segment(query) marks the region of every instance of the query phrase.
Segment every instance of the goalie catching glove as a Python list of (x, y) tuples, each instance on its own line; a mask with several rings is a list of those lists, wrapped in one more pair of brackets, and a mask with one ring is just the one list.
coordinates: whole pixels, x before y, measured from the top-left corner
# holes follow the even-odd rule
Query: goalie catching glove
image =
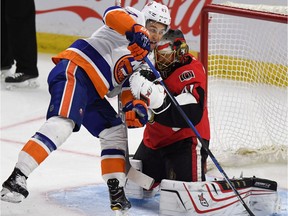
[(140, 61), (144, 59), (148, 54), (150, 50), (150, 46), (149, 33), (147, 29), (141, 25), (139, 24), (134, 24), (132, 27), (132, 31), (130, 31), (126, 32), (126, 37), (130, 42), (128, 48), (128, 50), (130, 50), (132, 55), (133, 55), (135, 60)]
[(122, 111), (125, 112), (125, 116), (126, 122), (128, 128), (137, 128), (142, 127), (147, 123), (148, 119), (147, 107), (146, 103), (141, 100), (136, 100), (128, 102), (123, 108)]
[(141, 69), (136, 71), (130, 76), (129, 81), (130, 89), (133, 95), (136, 99), (140, 99), (146, 102), (147, 106), (151, 109), (156, 109), (160, 107), (163, 103), (166, 96), (163, 86), (159, 84), (155, 84), (155, 83), (149, 80), (150, 75), (152, 72), (147, 69), (142, 67)]

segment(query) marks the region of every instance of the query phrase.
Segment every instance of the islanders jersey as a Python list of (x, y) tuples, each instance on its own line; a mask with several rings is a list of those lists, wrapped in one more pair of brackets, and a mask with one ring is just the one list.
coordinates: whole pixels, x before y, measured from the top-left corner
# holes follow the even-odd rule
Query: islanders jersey
[(145, 26), (145, 16), (139, 11), (130, 7), (122, 8), (114, 5), (106, 10), (103, 16), (104, 25), (92, 34), (92, 36), (86, 39), (80, 39), (75, 41), (69, 48), (52, 58), (54, 63), (58, 63), (62, 59), (66, 59), (71, 61), (82, 68), (86, 72), (100, 96), (102, 99), (106, 95), (109, 97), (113, 97), (120, 93), (122, 86), (126, 79), (142, 62), (135, 61), (127, 47), (130, 42), (126, 39), (125, 32), (131, 31), (133, 25), (137, 23), (141, 25)]

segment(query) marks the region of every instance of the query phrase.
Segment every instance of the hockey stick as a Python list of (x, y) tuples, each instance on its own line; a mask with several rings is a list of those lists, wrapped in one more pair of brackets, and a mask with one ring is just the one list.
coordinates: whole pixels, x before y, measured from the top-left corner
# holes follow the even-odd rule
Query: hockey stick
[[(129, 157), (128, 137), (128, 131), (127, 126), (125, 122), (125, 115), (122, 111), (121, 95), (118, 95), (118, 113), (120, 116), (125, 127), (126, 139), (127, 140), (126, 149), (125, 159), (126, 163), (126, 175), (128, 179), (132, 181), (136, 184), (145, 189), (148, 190), (152, 187), (154, 183), (154, 179), (138, 170), (137, 170), (131, 165)], [(115, 5), (117, 6), (121, 6), (122, 1), (120, 0), (115, 0)]]
[(125, 159), (126, 163), (126, 175), (128, 179), (132, 181), (136, 184), (145, 189), (148, 190), (152, 187), (154, 183), (154, 179), (138, 170), (133, 167), (132, 166), (129, 159), (129, 155), (128, 138), (128, 131), (127, 126), (125, 123), (125, 113), (122, 112), (122, 106), (121, 99), (121, 95), (118, 95), (118, 113), (120, 116), (125, 127), (126, 139), (127, 140), (126, 149)]
[(121, 0), (115, 0), (115, 5), (117, 6), (121, 6)]
[(144, 59), (151, 69), (156, 78), (160, 83), (163, 87), (170, 98), (186, 122), (196, 135), (196, 136), (202, 145), (202, 146), (208, 154), (220, 172), (221, 173), (228, 184), (238, 198), (241, 203), (249, 214), (250, 216), (254, 216), (253, 212), (251, 211), (242, 198), (239, 193), (233, 185), (224, 171), (204, 141), (200, 135), (195, 127), (185, 113), (175, 98), (168, 89), (158, 71), (156, 70), (154, 66), (146, 56)]

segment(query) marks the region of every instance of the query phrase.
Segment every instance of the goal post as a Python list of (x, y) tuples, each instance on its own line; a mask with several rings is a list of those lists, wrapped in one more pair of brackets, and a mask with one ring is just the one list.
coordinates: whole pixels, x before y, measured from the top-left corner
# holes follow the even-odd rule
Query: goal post
[[(210, 147), (220, 164), (229, 165), (231, 157), (238, 161), (237, 164), (232, 163), (233, 166), (254, 162), (287, 162), (288, 130), (288, 119), (287, 115), (288, 109), (288, 90), (287, 25), (288, 21), (287, 6), (276, 6), (229, 3), (223, 5), (213, 4), (204, 6), (201, 13), (201, 36), (200, 59), (207, 72), (207, 93), (207, 102), (211, 131)], [(240, 159), (246, 156), (246, 160)]]

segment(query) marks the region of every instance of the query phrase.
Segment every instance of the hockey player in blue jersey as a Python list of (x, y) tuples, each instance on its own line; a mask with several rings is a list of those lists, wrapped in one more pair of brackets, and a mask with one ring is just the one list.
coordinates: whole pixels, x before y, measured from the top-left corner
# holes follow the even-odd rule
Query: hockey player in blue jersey
[[(126, 198), (123, 188), (125, 181), (125, 157), (127, 146), (127, 138), (125, 128), (120, 118), (105, 97), (113, 97), (120, 93), (121, 89), (128, 88), (129, 83), (127, 79), (140, 64), (142, 60), (155, 46), (168, 29), (170, 24), (170, 15), (167, 6), (154, 2), (150, 2), (140, 11), (130, 7), (123, 8), (116, 6), (108, 8), (103, 15), (104, 25), (95, 32), (90, 38), (77, 40), (67, 49), (51, 59), (56, 65), (51, 71), (48, 78), (49, 90), (51, 98), (47, 113), (47, 120), (40, 128), (28, 141), (21, 150), (13, 172), (10, 176), (2, 185), (1, 200), (16, 203), (20, 202), (28, 196), (26, 181), (29, 175), (54, 151), (62, 145), (72, 132), (78, 132), (82, 124), (94, 137), (100, 138), (101, 150), (101, 161), (102, 175), (109, 188), (111, 205), (111, 210), (125, 210), (130, 208), (131, 204)], [(128, 93), (123, 95), (131, 111), (142, 115), (134, 115), (134, 122), (144, 125), (147, 121), (147, 105), (139, 100), (131, 102), (132, 98)]]

